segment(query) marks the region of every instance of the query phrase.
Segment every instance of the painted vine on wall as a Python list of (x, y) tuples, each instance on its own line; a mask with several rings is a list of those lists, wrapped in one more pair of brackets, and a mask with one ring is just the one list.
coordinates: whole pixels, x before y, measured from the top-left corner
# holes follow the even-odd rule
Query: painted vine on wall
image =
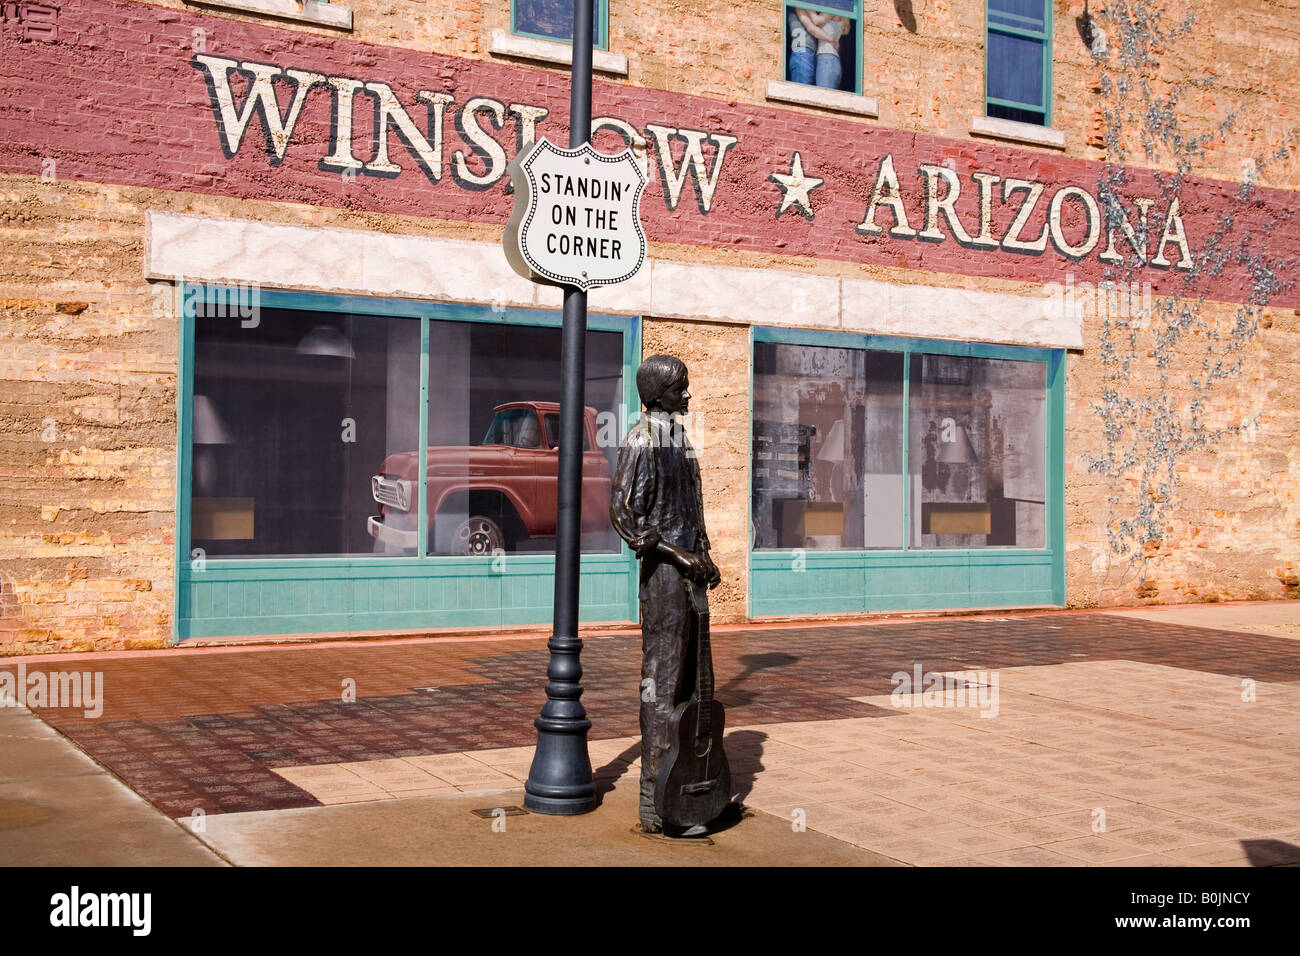
[[(1123, 262), (1109, 269), (1105, 281), (1087, 292), (1098, 330), (1097, 355), (1102, 367), (1101, 398), (1093, 404), (1105, 445), (1099, 454), (1084, 454), (1089, 471), (1108, 478), (1107, 552), (1100, 553), (1092, 569), (1103, 574), (1106, 588), (1135, 587), (1139, 598), (1154, 594), (1147, 575), (1171, 527), (1180, 496), (1180, 467), (1228, 435), (1253, 439), (1255, 420), (1247, 415), (1228, 425), (1211, 412), (1215, 401), (1242, 372), (1267, 304), (1288, 285), (1296, 263), (1269, 252), (1269, 238), (1295, 213), (1292, 209), (1255, 229), (1240, 228), (1235, 221), (1248, 209), (1259, 207), (1255, 183), (1264, 168), (1296, 156), (1300, 130), (1293, 131), (1270, 151), (1246, 161), (1233, 200), (1195, 252), (1194, 265), (1175, 294), (1153, 299), (1139, 287), (1139, 275), (1149, 240), (1144, 208), (1132, 223), (1119, 197), (1130, 180), (1129, 163), (1155, 169), (1165, 204), (1179, 200), (1191, 171), (1215, 141), (1223, 141), (1237, 124), (1235, 109), (1214, 128), (1185, 129), (1183, 102), (1213, 88), (1212, 74), (1172, 83), (1160, 76), (1160, 63), (1191, 43), (1197, 27), (1192, 11), (1174, 23), (1166, 7), (1151, 0), (1114, 0), (1095, 16), (1086, 12), (1077, 23), (1099, 69), (1107, 163), (1097, 191), (1108, 225), (1128, 239)], [(1225, 268), (1235, 265), (1247, 269), (1252, 281), (1249, 300), (1231, 312), (1206, 307), (1206, 299)]]

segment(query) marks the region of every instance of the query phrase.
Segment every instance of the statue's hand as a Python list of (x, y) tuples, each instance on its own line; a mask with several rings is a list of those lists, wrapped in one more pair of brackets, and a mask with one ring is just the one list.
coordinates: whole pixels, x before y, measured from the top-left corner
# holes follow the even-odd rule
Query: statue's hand
[(687, 579), (714, 588), (720, 583), (721, 577), (719, 572), (707, 552), (694, 553), (660, 540), (658, 549), (672, 560)]
[(707, 551), (701, 555), (708, 588), (713, 589), (717, 587), (721, 581), (720, 571), (712, 560)]
[(706, 583), (708, 579), (708, 571), (706, 565), (707, 557), (697, 554), (684, 553), (685, 560), (681, 565), (684, 576), (697, 583)]
[(703, 581), (704, 568), (698, 556), (682, 548), (660, 540), (658, 546), (659, 550), (667, 555), (679, 569), (685, 578), (696, 581)]

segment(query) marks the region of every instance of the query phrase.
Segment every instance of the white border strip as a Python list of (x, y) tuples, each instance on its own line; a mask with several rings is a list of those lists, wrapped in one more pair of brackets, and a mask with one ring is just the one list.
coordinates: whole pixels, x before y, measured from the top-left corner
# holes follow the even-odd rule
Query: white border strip
[[(490, 54), (533, 60), (555, 65), (572, 65), (572, 48), (571, 44), (509, 34), (505, 30), (497, 29), (492, 31), (489, 50)], [(592, 49), (592, 65), (594, 70), (621, 76), (628, 76), (628, 61), (625, 55), (598, 49)]]
[[(594, 312), (731, 323), (781, 328), (800, 328), (1038, 347), (1082, 349), (1082, 307), (1068, 308), (1062, 288), (1050, 285), (1038, 296), (813, 275), (802, 273), (649, 259), (636, 276), (624, 284), (591, 290), (589, 302)], [(561, 308), (562, 289), (525, 281), (508, 266), (501, 244), (330, 227), (317, 227), (188, 214), (148, 212), (144, 273), (150, 279), (256, 284), (266, 288), (515, 307)]]
[(1063, 150), (1066, 146), (1065, 134), (1062, 130), (998, 118), (982, 116), (972, 116), (970, 120), (970, 133), (975, 135)]
[(331, 27), (349, 31), (353, 29), (353, 15), (350, 8), (339, 3), (317, 0), (187, 0), (189, 4), (233, 11), (251, 15), (261, 15)]
[(878, 118), (878, 104), (877, 99), (863, 95), (786, 81), (768, 80), (764, 97), (768, 100), (826, 109), (874, 118)]

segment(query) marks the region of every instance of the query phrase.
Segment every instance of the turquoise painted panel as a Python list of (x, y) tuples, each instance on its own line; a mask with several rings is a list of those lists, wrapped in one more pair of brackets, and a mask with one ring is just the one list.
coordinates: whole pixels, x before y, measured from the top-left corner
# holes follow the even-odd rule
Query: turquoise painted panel
[[(786, 615), (1041, 605), (1053, 604), (1053, 555), (1047, 551), (1021, 552), (1006, 549), (990, 549), (986, 551), (802, 553), (791, 551), (753, 553), (751, 561), (751, 612), (755, 617)], [(794, 570), (801, 557), (804, 570)]]
[[(488, 560), (402, 559), (391, 561), (209, 561), (204, 572), (184, 571), (179, 578), (184, 601), (201, 614), (180, 623), (180, 638), (221, 637), (395, 629), (538, 624), (548, 623), (553, 615), (553, 558), (549, 555), (512, 559), (503, 571), (493, 571)], [(628, 559), (624, 554), (584, 556), (581, 619), (588, 622), (631, 621), (634, 610), (627, 602)]]
[(212, 611), (213, 616), (226, 616), (229, 612), (228, 608), (229, 602), (228, 588), (223, 584), (219, 584), (214, 590), (211, 603)]
[(754, 615), (779, 614), (852, 613), (866, 611), (866, 568), (860, 554), (851, 552), (817, 553), (790, 551), (753, 553), (751, 560), (751, 610)]

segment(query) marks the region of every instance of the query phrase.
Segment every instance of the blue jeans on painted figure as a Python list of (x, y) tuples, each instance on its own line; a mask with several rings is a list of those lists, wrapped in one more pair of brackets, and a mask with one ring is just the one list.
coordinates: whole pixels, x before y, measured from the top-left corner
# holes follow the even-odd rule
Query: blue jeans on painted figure
[(815, 79), (817, 87), (837, 89), (840, 83), (842, 72), (841, 63), (839, 55), (834, 53), (818, 53), (816, 57), (816, 72)]
[(788, 27), (790, 39), (790, 52), (788, 61), (789, 79), (793, 82), (812, 86), (815, 76), (815, 58), (816, 42), (808, 32), (794, 12), (790, 11), (788, 18)]
[(815, 59), (813, 50), (809, 48), (793, 48), (789, 57), (790, 81), (797, 83), (809, 85), (814, 84), (815, 67)]

